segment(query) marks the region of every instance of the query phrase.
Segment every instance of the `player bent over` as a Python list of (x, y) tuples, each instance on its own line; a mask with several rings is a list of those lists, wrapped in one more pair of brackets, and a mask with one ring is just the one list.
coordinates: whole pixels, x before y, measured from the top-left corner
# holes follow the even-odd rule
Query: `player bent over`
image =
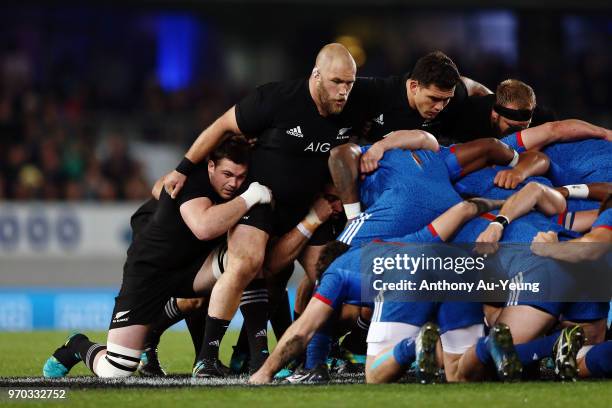
[(219, 245), (227, 231), (254, 205), (271, 202), (271, 191), (258, 183), (251, 183), (246, 191), (236, 196), (247, 175), (249, 155), (249, 144), (243, 137), (237, 136), (228, 139), (210, 156), (208, 163), (197, 166), (177, 198), (173, 201), (167, 193), (162, 192), (158, 206), (152, 219), (138, 235), (128, 249), (121, 289), (116, 299), (106, 345), (93, 343), (83, 334), (75, 334), (48, 359), (43, 368), (43, 375), (48, 378), (65, 376), (74, 365), (82, 360), (98, 377), (125, 377), (131, 375), (137, 368), (147, 334), (154, 319), (161, 314), (166, 303), (172, 297), (191, 298), (209, 294), (215, 281), (211, 266), (211, 253)]

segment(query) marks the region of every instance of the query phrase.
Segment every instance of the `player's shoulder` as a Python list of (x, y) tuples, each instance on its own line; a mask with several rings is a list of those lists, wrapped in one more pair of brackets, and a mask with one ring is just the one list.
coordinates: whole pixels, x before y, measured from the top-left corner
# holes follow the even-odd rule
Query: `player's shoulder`
[(295, 79), (271, 82), (260, 85), (257, 87), (257, 91), (264, 97), (273, 97), (277, 100), (287, 101), (297, 97), (301, 97), (307, 85), (307, 78), (301, 78), (299, 79)]

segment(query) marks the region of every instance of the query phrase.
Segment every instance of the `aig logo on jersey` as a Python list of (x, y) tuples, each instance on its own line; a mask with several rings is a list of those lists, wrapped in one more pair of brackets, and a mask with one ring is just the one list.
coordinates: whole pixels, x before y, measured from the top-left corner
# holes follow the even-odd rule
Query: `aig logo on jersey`
[(330, 143), (312, 142), (303, 150), (305, 151), (316, 152), (320, 152), (324, 153), (329, 152), (329, 151), (331, 147)]

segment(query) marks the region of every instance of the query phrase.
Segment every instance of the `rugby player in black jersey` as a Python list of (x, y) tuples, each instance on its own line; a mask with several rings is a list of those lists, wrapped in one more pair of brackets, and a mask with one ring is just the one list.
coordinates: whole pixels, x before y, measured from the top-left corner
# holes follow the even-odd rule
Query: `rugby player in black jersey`
[[(229, 133), (241, 133), (258, 139), (253, 155), (249, 177), (270, 187), (275, 195), (276, 207), (264, 206), (249, 212), (229, 234), (228, 247), (228, 264), (225, 272), (215, 286), (210, 299), (205, 335), (200, 360), (204, 362), (202, 371), (214, 376), (220, 342), (224, 335), (228, 323), (238, 307), (242, 292), (262, 268), (266, 245), (270, 237), (281, 236), (294, 227), (307, 214), (314, 197), (330, 179), (327, 164), (330, 149), (348, 141), (353, 126), (364, 118), (373, 117), (383, 111), (389, 100), (386, 93), (375, 81), (364, 80), (355, 86), (356, 65), (348, 50), (340, 44), (327, 44), (319, 53), (309, 78), (272, 83), (261, 86), (220, 117), (198, 137), (177, 169), (165, 178), (166, 189), (174, 196), (180, 189), (194, 163), (198, 163)], [(306, 248), (313, 259), (318, 259), (319, 249), (313, 251), (310, 246)]]
[(500, 138), (522, 130), (556, 120), (556, 115), (547, 108), (537, 105), (535, 93), (529, 85), (517, 79), (508, 79), (499, 83), (494, 94), (479, 96), (470, 96), (460, 109), (456, 123), (449, 130), (448, 136), (457, 142), (465, 142), (480, 138), (493, 137)]
[(211, 254), (225, 237), (225, 233), (254, 205), (269, 203), (272, 195), (268, 188), (256, 182), (252, 183), (241, 195), (237, 194), (246, 177), (249, 157), (249, 144), (243, 137), (237, 136), (227, 140), (211, 154), (209, 161), (195, 167), (190, 178), (174, 200), (162, 191), (157, 208), (150, 221), (138, 233), (129, 248), (120, 292), (116, 299), (106, 345), (93, 343), (84, 334), (75, 334), (48, 359), (43, 369), (44, 377), (64, 377), (77, 362), (82, 361), (99, 377), (124, 377), (132, 374), (139, 363), (146, 335), (152, 323), (163, 311), (164, 305), (172, 297), (194, 298), (209, 294), (215, 281), (211, 266)]

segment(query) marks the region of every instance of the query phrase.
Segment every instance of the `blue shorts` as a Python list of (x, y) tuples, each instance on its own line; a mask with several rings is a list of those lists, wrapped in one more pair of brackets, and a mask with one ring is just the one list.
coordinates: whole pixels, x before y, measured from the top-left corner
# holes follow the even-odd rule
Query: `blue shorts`
[(439, 325), (441, 333), (483, 323), (483, 315), (482, 304), (477, 302), (385, 302), (383, 301), (374, 303), (374, 313), (372, 318), (372, 322), (387, 322), (404, 323), (416, 326), (421, 326), (429, 321), (435, 322)]

